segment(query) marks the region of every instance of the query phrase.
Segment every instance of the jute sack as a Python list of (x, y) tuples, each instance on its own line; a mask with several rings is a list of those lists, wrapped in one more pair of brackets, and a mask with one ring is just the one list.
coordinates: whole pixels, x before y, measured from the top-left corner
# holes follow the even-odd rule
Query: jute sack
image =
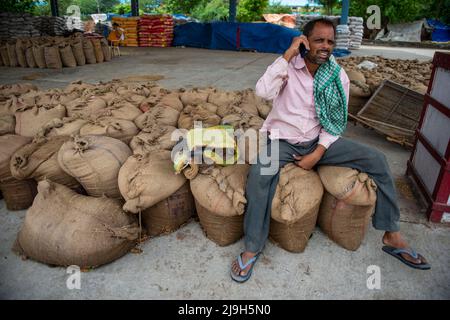
[(259, 117), (260, 116), (253, 115), (241, 110), (236, 109), (235, 113), (230, 114), (222, 118), (220, 123), (225, 125), (225, 124), (233, 126), (234, 129), (241, 129), (245, 131), (249, 129), (253, 129), (259, 131), (263, 124), (265, 120)]
[(19, 38), (16, 42), (15, 47), (17, 59), (19, 66), (24, 68), (28, 67), (26, 60), (25, 53), (25, 49), (23, 41), (20, 39)]
[(173, 132), (177, 128), (170, 126), (155, 126), (148, 132), (141, 131), (140, 133), (133, 137), (130, 143), (130, 146), (134, 154), (143, 154), (152, 152), (158, 150), (171, 150), (175, 145), (178, 141), (172, 141), (171, 137)]
[[(272, 102), (256, 96), (253, 89), (247, 89), (243, 91), (242, 105), (243, 104), (255, 104), (258, 111), (259, 116), (265, 120), (272, 109)], [(241, 106), (242, 109), (246, 110), (246, 107), (242, 108)]]
[(123, 212), (120, 201), (104, 197), (99, 198), (80, 195), (64, 186), (45, 179), (38, 184), (38, 193), (32, 206), (27, 212), (24, 222), (14, 245), (13, 250), (22, 255), (46, 264), (63, 266), (76, 265), (82, 268), (99, 266), (115, 260), (124, 255), (135, 246), (136, 240), (139, 236), (139, 230), (136, 217)]
[(90, 196), (95, 196), (99, 197), (105, 195), (111, 198), (121, 198), (117, 180), (120, 168), (127, 159), (132, 153), (129, 147), (121, 141), (116, 139), (104, 136), (74, 136), (63, 144), (58, 153), (58, 164), (65, 172), (76, 179), (83, 187)]
[(203, 128), (215, 126), (220, 124), (221, 118), (216, 114), (210, 110), (205, 109), (201, 106), (188, 106), (183, 109), (180, 115), (178, 121), (178, 128), (183, 129), (189, 130), (195, 127), (194, 126), (195, 122), (201, 122)]
[(184, 106), (192, 105), (194, 106), (199, 104), (208, 102), (208, 99), (209, 95), (213, 90), (208, 89), (204, 89), (194, 88), (194, 89), (182, 92), (180, 95), (180, 98)]
[(91, 92), (92, 89), (95, 88), (95, 85), (87, 83), (82, 82), (81, 80), (77, 80), (72, 82), (63, 89), (63, 93), (67, 94), (76, 93), (81, 97), (84, 92)]
[(280, 173), (280, 177), (272, 203), (272, 207), (270, 229), (269, 237), (272, 240), (286, 250), (293, 252), (303, 252), (312, 233), (316, 224), (319, 209), (323, 194), (323, 187), (317, 173), (311, 170), (304, 170), (291, 162), (281, 169)]
[(45, 68), (47, 67), (45, 59), (45, 54), (44, 45), (36, 44), (34, 44), (32, 48), (33, 54), (34, 59), (36, 63), (39, 68)]
[(366, 84), (359, 81), (357, 81), (351, 80), (350, 85), (350, 92), (349, 90), (350, 97), (354, 96), (355, 97), (369, 97), (371, 96), (371, 92), (370, 87)]
[(195, 199), (197, 213), (199, 217), (201, 226), (209, 239), (221, 246), (225, 246), (234, 243), (242, 237), (243, 233), (243, 216), (246, 202), (245, 195), (245, 189), (249, 167), (248, 165), (243, 164), (223, 167), (217, 166), (212, 166), (205, 168), (200, 168), (199, 174), (195, 178), (190, 181), (191, 190)]
[(12, 42), (7, 42), (6, 45), (8, 56), (10, 64), (10, 67), (15, 67), (19, 66), (19, 65), (15, 48), (15, 42), (14, 42), (10, 41)]
[(185, 182), (175, 193), (142, 212), (142, 223), (147, 235), (152, 237), (163, 234), (171, 233), (187, 222), (193, 215), (195, 211), (194, 199), (190, 190), (189, 183)]
[(22, 147), (15, 152), (11, 158), (10, 165), (11, 175), (17, 179), (22, 179), (33, 178), (38, 181), (49, 179), (74, 189), (79, 188), (79, 184), (75, 179), (64, 172), (60, 167), (57, 160), (57, 155), (58, 151), (64, 142), (68, 140), (69, 136), (58, 136), (47, 138), (41, 137), (36, 139), (32, 142)]
[(357, 81), (362, 83), (366, 83), (366, 79), (363, 73), (359, 71), (355, 70), (349, 70), (347, 71), (346, 72), (348, 77), (350, 81)]
[(67, 116), (71, 117), (78, 116), (82, 116), (91, 117), (101, 113), (106, 107), (106, 103), (103, 99), (95, 95), (88, 98), (82, 97), (76, 99), (67, 103), (66, 102)]
[(30, 141), (31, 138), (8, 134), (6, 135), (0, 136), (0, 190), (2, 193), (8, 210), (22, 210), (30, 207), (37, 192), (36, 187), (36, 183), (33, 179), (22, 180), (18, 180), (12, 177), (10, 169), (10, 160), (12, 155), (19, 149)]
[(170, 126), (177, 126), (178, 118), (181, 113), (172, 108), (168, 107), (155, 107), (144, 113), (137, 117), (134, 121), (138, 128), (145, 131), (145, 128), (154, 124)]
[(104, 61), (110, 61), (112, 57), (111, 49), (108, 44), (107, 40), (104, 38), (103, 37), (100, 41), (102, 50), (103, 51)]
[(19, 83), (21, 84), (1, 85), (0, 86), (0, 97), (5, 95), (9, 98), (11, 96), (18, 96), (26, 93), (32, 90), (38, 90), (38, 88), (34, 85), (30, 83)]
[(141, 110), (129, 102), (125, 101), (121, 99), (120, 100), (116, 99), (115, 101), (112, 101), (106, 104), (108, 105), (104, 110), (100, 110), (98, 113), (99, 116), (107, 116), (119, 119), (123, 119), (133, 121), (138, 117), (144, 113)]
[(259, 116), (259, 112), (256, 104), (256, 100), (252, 101), (254, 99), (252, 99), (246, 98), (248, 99), (243, 99), (241, 103), (239, 104), (239, 108), (248, 113), (257, 116)]
[(15, 117), (12, 115), (0, 115), (0, 135), (10, 134), (14, 134), (15, 132)]
[(81, 127), (88, 123), (88, 120), (84, 119), (80, 117), (65, 117), (61, 119), (54, 119), (49, 122), (41, 128), (41, 129), (37, 134), (37, 136), (44, 136), (48, 137), (59, 136), (69, 136), (73, 134), (79, 134)]
[(60, 69), (63, 67), (58, 47), (57, 45), (48, 45), (44, 47), (44, 55), (47, 68), (56, 69)]
[(83, 49), (87, 64), (93, 64), (97, 63), (97, 60), (95, 54), (94, 47), (92, 43), (89, 39), (83, 38), (82, 39)]
[(82, 39), (78, 38), (76, 39), (74, 39), (71, 44), (73, 54), (75, 59), (78, 66), (82, 66), (86, 64), (86, 59), (83, 48), (83, 44)]
[(28, 46), (30, 47), (26, 48), (25, 53), (26, 60), (28, 67), (33, 68), (37, 68), (38, 66), (35, 60), (33, 52), (33, 48), (32, 46)]
[(64, 44), (59, 47), (59, 51), (61, 58), (62, 63), (64, 67), (76, 67), (77, 65), (77, 63), (71, 47), (69, 44)]
[(218, 90), (214, 91), (216, 92), (211, 92), (208, 97), (208, 102), (214, 104), (218, 106), (224, 106), (235, 105), (239, 104), (242, 98), (238, 93), (234, 92), (230, 92)]
[(61, 105), (57, 105), (53, 107), (48, 105), (48, 108), (35, 106), (31, 108), (26, 108), (16, 111), (15, 116), (16, 121), (15, 132), (19, 135), (32, 137), (38, 133), (40, 129), (50, 121), (56, 118), (61, 119), (66, 116), (66, 108)]
[(96, 61), (97, 63), (101, 63), (105, 61), (104, 60), (103, 50), (99, 39), (92, 38), (91, 41), (93, 45), (95, 57), (96, 57)]
[(169, 107), (178, 111), (181, 112), (183, 108), (183, 105), (179, 97), (179, 93), (177, 92), (173, 92), (163, 96), (157, 105), (160, 106)]
[(365, 236), (370, 220), (375, 208), (376, 200), (376, 183), (365, 173), (361, 173), (356, 170), (350, 168), (327, 166), (320, 166), (318, 172), (326, 191), (323, 201), (320, 208), (318, 223), (320, 227), (328, 237), (341, 246), (349, 250), (357, 250), (361, 244)]
[(118, 182), (120, 191), (126, 202), (123, 207), (125, 211), (137, 213), (150, 207), (167, 198), (180, 188), (186, 181), (185, 177), (180, 174), (175, 174), (171, 157), (170, 151), (158, 151), (151, 154), (141, 155), (134, 155), (128, 158), (128, 159), (121, 168), (119, 172)]
[(118, 119), (109, 117), (104, 117), (93, 120), (91, 120), (80, 128), (80, 135), (102, 135), (118, 139), (122, 141), (127, 144), (129, 144), (133, 137), (138, 134), (139, 131), (135, 124), (131, 121), (122, 119)]
[(3, 61), (3, 64), (8, 67), (12, 66), (10, 64), (10, 62), (8, 52), (7, 46), (5, 45), (1, 46), (0, 47), (0, 54)]

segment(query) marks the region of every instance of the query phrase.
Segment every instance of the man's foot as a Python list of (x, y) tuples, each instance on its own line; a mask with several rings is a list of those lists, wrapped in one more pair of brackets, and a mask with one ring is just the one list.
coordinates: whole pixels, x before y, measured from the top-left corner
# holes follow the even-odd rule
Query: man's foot
[[(408, 244), (402, 237), (400, 233), (401, 232), (385, 232), (385, 233), (382, 240), (383, 244), (398, 249), (408, 249), (410, 248)], [(400, 253), (401, 256), (406, 260), (416, 265), (427, 264), (427, 262), (424, 257), (420, 255), (416, 258), (411, 255), (407, 253)]]
[(239, 257), (233, 261), (231, 268), (232, 276), (233, 279), (237, 281), (242, 282), (246, 281), (248, 279), (247, 275), (251, 270), (257, 258), (257, 254), (255, 253), (249, 252), (247, 251), (240, 254), (241, 262), (242, 266), (248, 265), (244, 268), (241, 268), (239, 261)]

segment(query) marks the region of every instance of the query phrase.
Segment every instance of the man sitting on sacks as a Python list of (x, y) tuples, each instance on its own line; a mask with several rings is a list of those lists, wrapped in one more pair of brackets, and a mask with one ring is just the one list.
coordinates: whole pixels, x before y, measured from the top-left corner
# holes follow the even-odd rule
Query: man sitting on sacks
[[(385, 231), (382, 241), (384, 245), (383, 250), (395, 256), (408, 265), (420, 269), (430, 269), (429, 265), (423, 257), (412, 250), (400, 234), (399, 227), (399, 210), (396, 200), (396, 193), (392, 176), (384, 154), (369, 147), (341, 137), (346, 127), (349, 90), (349, 78), (331, 54), (335, 43), (335, 27), (331, 21), (322, 18), (311, 21), (304, 26), (304, 35), (294, 38), (290, 47), (270, 66), (256, 84), (256, 94), (264, 99), (273, 100), (273, 108), (260, 131), (269, 133), (268, 144), (279, 142), (279, 157), (278, 168), (294, 161), (302, 169), (310, 170), (317, 165), (329, 165), (353, 168), (366, 173), (374, 180), (377, 186), (377, 198), (376, 207), (372, 222), (376, 229)], [(252, 165), (248, 177), (246, 189), (247, 205), (244, 220), (245, 249), (231, 265), (231, 278), (242, 283), (250, 278), (254, 264), (262, 251), (268, 237), (272, 201), (279, 179), (279, 168), (274, 175), (260, 171), (267, 166), (259, 159), (263, 156), (261, 152), (257, 163)], [(301, 43), (305, 46), (304, 58), (299, 54)]]

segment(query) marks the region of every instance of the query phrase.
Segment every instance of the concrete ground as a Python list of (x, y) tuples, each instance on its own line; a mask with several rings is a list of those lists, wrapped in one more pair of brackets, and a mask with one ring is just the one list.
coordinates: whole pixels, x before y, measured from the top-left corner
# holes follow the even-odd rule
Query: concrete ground
[[(5, 209), (4, 200), (0, 200), (0, 298), (5, 299), (450, 299), (450, 229), (444, 225), (430, 224), (425, 218), (424, 209), (404, 175), (410, 152), (368, 129), (350, 123), (345, 136), (377, 148), (386, 154), (399, 190), (399, 204), (401, 211), (401, 230), (411, 245), (424, 255), (432, 265), (432, 270), (422, 271), (411, 269), (382, 251), (381, 239), (383, 232), (370, 228), (362, 246), (355, 252), (348, 251), (336, 245), (317, 228), (304, 253), (298, 254), (290, 253), (268, 242), (263, 255), (255, 267), (253, 276), (246, 284), (238, 285), (229, 278), (230, 263), (243, 248), (243, 240), (226, 247), (220, 247), (205, 237), (198, 222), (192, 221), (171, 234), (150, 239), (143, 244), (141, 254), (130, 253), (112, 263), (81, 274), (81, 289), (68, 290), (66, 283), (69, 276), (65, 268), (54, 268), (29, 260), (23, 261), (10, 250), (27, 211), (11, 212)], [(266, 68), (277, 56), (273, 54), (206, 50), (187, 48), (121, 48), (122, 56), (107, 63), (80, 67), (59, 71), (0, 67), (0, 84), (26, 82), (22, 77), (34, 76), (33, 82), (43, 89), (62, 87), (75, 80), (81, 80), (92, 83), (136, 75), (165, 76), (159, 83), (168, 88), (210, 86), (233, 90), (253, 87)], [(353, 53), (359, 55), (380, 54), (387, 57), (427, 60), (432, 58), (433, 50), (426, 49), (363, 47)], [(367, 289), (368, 267), (374, 265), (380, 267), (381, 289)]]

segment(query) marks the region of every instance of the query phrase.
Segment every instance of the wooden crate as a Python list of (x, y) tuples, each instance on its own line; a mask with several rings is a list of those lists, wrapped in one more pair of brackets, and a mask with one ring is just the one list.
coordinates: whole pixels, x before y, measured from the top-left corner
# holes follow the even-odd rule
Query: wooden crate
[(409, 147), (413, 147), (415, 132), (418, 126), (424, 100), (424, 95), (409, 89), (401, 85), (389, 80), (384, 80), (382, 84), (358, 113), (356, 117), (351, 117), (387, 136), (388, 140), (396, 142)]

